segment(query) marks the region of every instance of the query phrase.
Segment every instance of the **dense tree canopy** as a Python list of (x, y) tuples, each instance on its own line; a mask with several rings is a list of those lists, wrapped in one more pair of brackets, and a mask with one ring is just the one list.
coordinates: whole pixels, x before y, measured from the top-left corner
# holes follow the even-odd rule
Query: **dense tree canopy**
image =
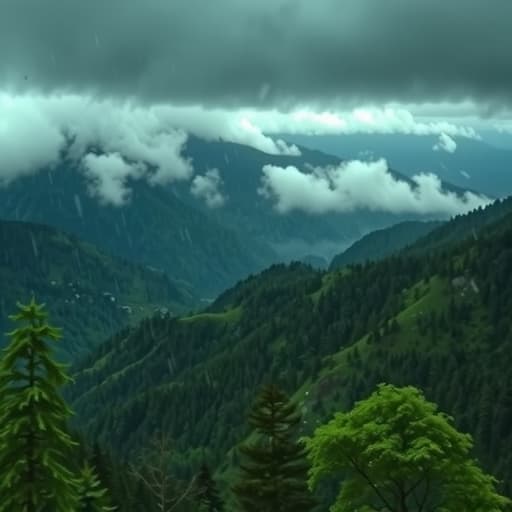
[(500, 512), (511, 502), (496, 492), (494, 479), (483, 472), (471, 457), (472, 440), (470, 436), (459, 432), (453, 427), (451, 418), (439, 412), (434, 404), (427, 402), (419, 391), (412, 387), (399, 388), (389, 385), (382, 385), (367, 399), (357, 403), (351, 411), (337, 414), (329, 423), (318, 428), (308, 442), (312, 467), (309, 480), (314, 487), (324, 476), (341, 475), (342, 480), (341, 489), (332, 510), (338, 512), (350, 512), (356, 510), (386, 510), (390, 512)]

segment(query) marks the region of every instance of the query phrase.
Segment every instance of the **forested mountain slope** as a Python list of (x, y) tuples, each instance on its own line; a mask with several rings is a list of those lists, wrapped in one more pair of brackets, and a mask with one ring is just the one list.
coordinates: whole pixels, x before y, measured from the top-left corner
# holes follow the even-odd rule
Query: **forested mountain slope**
[(267, 253), (272, 251), (243, 243), (232, 230), (219, 224), (193, 207), (180, 200), (169, 187), (154, 187), (142, 181), (134, 181), (131, 201), (122, 207), (104, 204), (89, 195), (87, 181), (78, 169), (62, 167), (53, 170), (43, 171), (35, 175), (21, 178), (0, 191), (0, 217), (5, 219), (27, 221), (47, 224), (71, 233), (117, 256), (163, 270), (172, 278), (186, 281), (207, 296), (228, 286), (249, 273), (263, 267)]
[(67, 390), (79, 422), (88, 435), (113, 448), (119, 457), (132, 457), (156, 430), (165, 430), (175, 439), (177, 452), (174, 462), (179, 473), (185, 474), (206, 458), (229, 480), (231, 463), (237, 459), (235, 445), (249, 434), (245, 426), (245, 414), (260, 384), (272, 380), (280, 384), (300, 402), (305, 416), (304, 433), (338, 409), (350, 407), (353, 402), (368, 395), (379, 382), (416, 385), (424, 389), (428, 398), (438, 402), (442, 410), (454, 415), (458, 427), (475, 435), (477, 452), (486, 468), (504, 480), (504, 490), (511, 494), (512, 412), (512, 327), (509, 313), (512, 307), (512, 214), (460, 242), (425, 253), (406, 253), (365, 265), (352, 265), (338, 272), (321, 273), (301, 264), (273, 267), (225, 292), (205, 313), (181, 318), (156, 318), (145, 320), (136, 329), (127, 329), (112, 338), (75, 371), (76, 383)]
[(143, 317), (154, 314), (155, 308), (165, 308), (175, 313), (182, 312), (198, 302), (186, 288), (170, 280), (161, 272), (108, 255), (95, 247), (72, 236), (44, 225), (20, 222), (0, 221), (0, 329), (2, 333), (11, 328), (6, 317), (15, 309), (16, 301), (28, 301), (32, 295), (51, 304), (52, 312), (57, 324), (63, 327), (64, 341), (60, 344), (62, 357), (69, 359), (87, 352), (125, 325), (134, 324)]
[(456, 242), (470, 236), (476, 236), (477, 231), (487, 225), (497, 221), (512, 211), (512, 197), (497, 200), (492, 204), (483, 209), (479, 209), (464, 215), (455, 216), (450, 222), (435, 222), (409, 221), (397, 224), (390, 227), (374, 231), (364, 236), (343, 252), (334, 257), (330, 266), (330, 271), (348, 264), (379, 260), (411, 245), (408, 250), (415, 251), (423, 251), (436, 248), (449, 243)]
[(329, 269), (334, 270), (348, 264), (359, 263), (381, 259), (394, 253), (402, 249), (411, 244), (441, 225), (441, 222), (432, 221), (428, 222), (416, 221), (407, 221), (383, 229), (374, 231), (366, 235), (352, 245), (342, 253), (334, 257), (330, 265)]
[[(294, 166), (304, 172), (312, 172), (310, 168), (340, 165), (341, 158), (302, 148), (302, 156), (270, 155), (244, 145), (217, 141), (209, 142), (190, 136), (183, 154), (193, 165), (196, 175), (204, 177), (209, 170), (216, 169), (219, 175), (218, 192), (225, 203), (215, 208), (209, 207), (202, 196), (197, 197), (192, 193), (190, 180), (163, 185), (152, 185), (141, 179), (128, 179), (125, 185), (132, 192), (129, 201), (121, 205), (103, 204), (99, 197), (91, 197), (91, 180), (76, 161), (66, 160), (54, 168), (40, 170), (33, 175), (21, 177), (0, 189), (0, 218), (47, 224), (74, 234), (115, 255), (161, 269), (172, 278), (189, 282), (203, 298), (209, 299), (249, 275), (277, 262), (297, 260), (309, 255), (328, 259), (364, 234), (406, 220), (424, 218), (412, 213), (394, 214), (388, 212), (360, 209), (352, 212), (315, 215), (300, 211), (280, 213), (275, 210), (274, 200), (261, 194), (263, 166), (271, 165), (283, 168)], [(395, 179), (411, 183), (404, 175), (392, 172)], [(444, 190), (454, 190), (449, 184), (443, 183)]]

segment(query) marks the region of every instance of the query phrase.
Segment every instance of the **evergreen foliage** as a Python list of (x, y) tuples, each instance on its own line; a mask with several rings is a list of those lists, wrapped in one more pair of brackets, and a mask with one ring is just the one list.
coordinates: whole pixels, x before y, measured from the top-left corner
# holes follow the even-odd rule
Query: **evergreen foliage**
[(199, 512), (222, 512), (224, 508), (223, 502), (218, 491), (216, 483), (211, 474), (209, 467), (203, 463), (198, 474), (196, 481), (196, 498), (199, 505)]
[(116, 510), (115, 507), (111, 507), (108, 498), (106, 489), (102, 487), (101, 483), (94, 469), (90, 464), (86, 463), (83, 467), (80, 475), (79, 502), (79, 512), (110, 512)]
[(33, 300), (27, 305), (18, 304), (19, 312), (10, 318), (20, 326), (9, 334), (10, 342), (3, 354), (0, 364), (0, 512), (38, 512), (42, 511), (65, 512), (76, 510), (78, 497), (78, 483), (67, 455), (75, 444), (66, 430), (66, 421), (72, 413), (58, 393), (58, 389), (70, 380), (62, 366), (51, 358), (49, 342), (57, 341), (60, 337), (59, 331), (47, 323), (47, 316), (42, 306)]
[(62, 327), (63, 339), (55, 348), (55, 356), (63, 362), (70, 361), (90, 352), (98, 343), (127, 325), (137, 323), (142, 318), (154, 313), (155, 308), (166, 308), (174, 312), (182, 312), (193, 306), (196, 302), (183, 285), (175, 283), (163, 273), (113, 256), (66, 233), (41, 225), (24, 222), (11, 222), (0, 219), (0, 284), (0, 348), (4, 347), (3, 331), (8, 329), (6, 307), (34, 294), (43, 302), (51, 305), (53, 322)]
[(301, 420), (301, 416), (296, 407), (281, 390), (274, 385), (264, 387), (254, 404), (249, 415), (249, 423), (258, 435), (258, 440), (241, 446), (240, 451), (245, 459), (241, 466), (240, 481), (232, 488), (244, 512), (259, 512), (264, 510), (270, 512), (299, 512), (312, 510), (314, 501), (307, 487), (307, 476), (308, 466), (305, 447), (295, 439), (297, 428)]

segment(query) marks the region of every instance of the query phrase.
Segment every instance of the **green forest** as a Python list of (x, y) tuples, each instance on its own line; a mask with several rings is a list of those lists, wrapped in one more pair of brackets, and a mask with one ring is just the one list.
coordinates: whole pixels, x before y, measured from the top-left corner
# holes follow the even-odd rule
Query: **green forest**
[(51, 321), (55, 316), (50, 299), (45, 308), (33, 301), (14, 310), (0, 368), (0, 510), (45, 511), (103, 510), (138, 511), (296, 511), (491, 512), (509, 509), (512, 492), (512, 323), (512, 201), (507, 200), (456, 218), (430, 231), (424, 238), (379, 261), (349, 264), (325, 273), (300, 263), (274, 266), (239, 283), (202, 311), (180, 316), (159, 313), (123, 329), (66, 368), (55, 360), (61, 335)]

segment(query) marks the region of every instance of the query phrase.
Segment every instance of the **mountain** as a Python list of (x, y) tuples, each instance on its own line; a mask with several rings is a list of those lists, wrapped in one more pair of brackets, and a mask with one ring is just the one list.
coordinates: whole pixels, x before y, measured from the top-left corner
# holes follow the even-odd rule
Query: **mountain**
[[(163, 270), (174, 279), (186, 281), (205, 299), (209, 299), (251, 273), (257, 272), (273, 263), (314, 257), (328, 260), (368, 232), (407, 220), (419, 219), (414, 215), (398, 215), (382, 212), (360, 211), (342, 214), (311, 215), (301, 212), (277, 213), (271, 201), (259, 193), (263, 166), (268, 164), (284, 167), (294, 165), (302, 169), (340, 164), (340, 158), (303, 148), (301, 157), (268, 155), (249, 147), (225, 142), (207, 142), (190, 136), (183, 156), (191, 159), (197, 174), (202, 175), (209, 169), (217, 169), (222, 180), (221, 192), (227, 199), (222, 207), (210, 208), (190, 191), (190, 182), (153, 187), (143, 180), (132, 180), (129, 184), (133, 191), (130, 203), (122, 206), (105, 205), (89, 195), (89, 184), (80, 168), (70, 162), (23, 177), (0, 189), (0, 218), (47, 224), (73, 234), (115, 255)], [(406, 176), (395, 173), (395, 178), (408, 181)]]
[(477, 239), (480, 233), (485, 233), (487, 228), (498, 222), (505, 217), (512, 213), (512, 196), (503, 199), (499, 199), (484, 209), (480, 208), (468, 213), (469, 214), (455, 216), (449, 223), (445, 223), (433, 231), (416, 241), (409, 249), (412, 252), (422, 252), (455, 243), (469, 237)]
[(369, 233), (356, 242), (342, 253), (334, 257), (330, 266), (330, 271), (350, 264), (381, 259), (409, 246), (409, 252), (420, 252), (435, 248), (462, 240), (467, 237), (476, 236), (477, 231), (498, 221), (512, 211), (512, 196), (504, 199), (499, 199), (484, 209), (480, 208), (467, 214), (453, 217), (450, 222), (432, 222), (409, 221)]
[[(120, 458), (130, 458), (142, 448), (154, 431), (165, 431), (175, 440), (175, 470), (181, 475), (189, 473), (205, 459), (228, 484), (238, 457), (236, 445), (250, 434), (245, 421), (248, 408), (262, 382), (275, 381), (295, 397), (304, 415), (303, 434), (307, 434), (336, 410), (349, 408), (355, 401), (368, 396), (379, 382), (417, 385), (444, 411), (454, 416), (458, 428), (471, 433), (476, 439), (476, 453), (485, 468), (504, 480), (503, 488), (509, 495), (512, 490), (512, 437), (509, 430), (512, 419), (512, 326), (509, 313), (512, 306), (512, 213), (455, 243), (446, 235), (447, 242), (439, 248), (404, 252), (376, 262), (352, 265), (336, 272), (319, 272), (304, 264), (276, 265), (224, 292), (209, 308), (198, 314), (176, 318), (156, 316), (114, 336), (74, 369), (75, 382), (66, 392), (77, 414), (77, 423), (87, 436), (111, 447)], [(458, 232), (460, 220), (447, 223), (442, 229)], [(472, 216), (486, 215), (485, 210), (473, 212)]]
[[(381, 211), (360, 210), (343, 213), (312, 214), (299, 211), (293, 211), (283, 214), (276, 212), (271, 201), (258, 192), (261, 187), (262, 169), (266, 164), (284, 168), (294, 166), (304, 172), (311, 172), (311, 167), (336, 167), (343, 161), (341, 157), (300, 146), (301, 156), (268, 155), (253, 148), (233, 143), (217, 142), (207, 142), (194, 137), (189, 137), (186, 154), (192, 159), (197, 172), (202, 175), (209, 169), (217, 169), (223, 182), (220, 189), (225, 198), (225, 204), (219, 208), (208, 208), (202, 199), (191, 196), (188, 185), (182, 184), (175, 187), (180, 198), (209, 215), (220, 223), (234, 229), (243, 240), (254, 239), (271, 247), (278, 257), (268, 263), (298, 260), (316, 256), (330, 261), (333, 256), (370, 231), (392, 225), (405, 220), (424, 220), (433, 218), (414, 214), (393, 214)], [(407, 175), (391, 170), (392, 177), (415, 186)], [(443, 189), (463, 194), (462, 189), (443, 182)]]
[(352, 134), (348, 135), (327, 135), (317, 136), (295, 135), (282, 135), (281, 137), (291, 143), (298, 144), (345, 158), (350, 159), (385, 158), (390, 166), (410, 177), (421, 172), (433, 172), (443, 180), (465, 189), (470, 189), (494, 197), (504, 197), (512, 194), (512, 172), (510, 165), (512, 158), (512, 150), (510, 146), (497, 145), (484, 134), (483, 140), (479, 140), (455, 137), (457, 148), (453, 153), (432, 150), (438, 142), (437, 136), (426, 136), (391, 134)]
[(233, 231), (220, 225), (205, 214), (179, 200), (170, 188), (151, 186), (143, 181), (134, 181), (131, 203), (121, 207), (101, 204), (87, 193), (88, 185), (83, 175), (75, 168), (60, 167), (19, 179), (0, 191), (0, 217), (10, 220), (21, 220), (48, 224), (71, 233), (118, 256), (163, 270), (170, 276), (187, 282), (206, 295), (214, 293), (264, 265), (256, 255), (266, 255), (265, 250), (241, 241)]
[(73, 236), (46, 226), (31, 223), (0, 221), (0, 283), (0, 329), (2, 333), (11, 328), (6, 316), (15, 311), (16, 301), (29, 301), (33, 294), (37, 300), (51, 304), (52, 320), (63, 329), (64, 340), (60, 346), (60, 357), (69, 361), (90, 351), (106, 338), (128, 324), (135, 324), (143, 317), (154, 314), (155, 309), (163, 308), (176, 314), (192, 307), (197, 301), (185, 287), (168, 279), (162, 272), (113, 257)]
[(398, 251), (411, 244), (441, 225), (441, 222), (429, 221), (431, 222), (411, 221), (407, 221), (384, 229), (374, 231), (366, 235), (352, 245), (342, 253), (334, 257), (330, 265), (329, 269), (334, 270), (349, 264), (358, 263), (363, 263), (367, 261), (381, 259)]

